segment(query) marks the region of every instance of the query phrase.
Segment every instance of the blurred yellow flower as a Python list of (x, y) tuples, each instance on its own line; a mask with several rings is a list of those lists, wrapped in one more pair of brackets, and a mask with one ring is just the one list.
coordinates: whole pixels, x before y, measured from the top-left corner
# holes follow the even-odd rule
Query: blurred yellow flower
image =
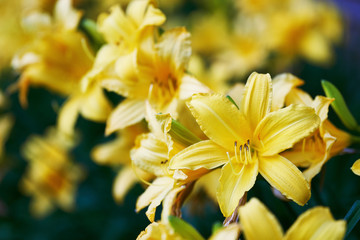
[[(335, 8), (327, 3), (304, 0), (302, 1), (291, 1), (289, 8), (274, 12), (274, 13), (266, 19), (269, 23), (268, 29), (269, 39), (271, 44), (271, 48), (287, 57), (292, 58), (299, 55), (316, 64), (325, 64), (331, 62), (333, 57), (332, 49), (332, 45), (341, 39), (342, 32), (342, 28), (339, 14)], [(329, 31), (330, 27), (333, 31)]]
[(354, 173), (355, 174), (360, 176), (360, 160), (357, 160), (353, 165), (351, 169)]
[(246, 239), (248, 240), (263, 239), (268, 239), (270, 235), (272, 239), (296, 240), (311, 239), (319, 239), (317, 240), (325, 239), (334, 240), (343, 239), (345, 235), (346, 225), (346, 221), (342, 220), (335, 221), (328, 208), (324, 207), (316, 207), (309, 210), (300, 215), (293, 225), (288, 230), (284, 236), (281, 226), (274, 215), (256, 198), (252, 198), (247, 204), (239, 208), (240, 223)]
[[(205, 240), (199, 233), (196, 238), (186, 238), (179, 233), (174, 230), (167, 220), (163, 220), (158, 222), (154, 222), (147, 226), (145, 230), (141, 232), (137, 238), (137, 240), (194, 240)], [(208, 239), (211, 240), (237, 240), (240, 232), (240, 226), (237, 224), (230, 224), (229, 226), (223, 227), (214, 232)], [(193, 231), (197, 232), (194, 228)], [(181, 231), (181, 229), (178, 230)]]
[(202, 94), (194, 95), (188, 105), (201, 128), (210, 139), (196, 143), (174, 156), (170, 162), (171, 169), (190, 169), (195, 170), (201, 168), (214, 169), (223, 165), (217, 196), (221, 211), (227, 217), (232, 214), (245, 192), (251, 189), (255, 182), (258, 171), (273, 186), (289, 198), (302, 205), (310, 198), (310, 188), (302, 173), (289, 161), (278, 154), (284, 150), (290, 148), (299, 140), (307, 136), (319, 126), (319, 118), (311, 107), (299, 106), (292, 106), (270, 113), (272, 91), (271, 90), (271, 75), (252, 73), (247, 82), (239, 110), (233, 103), (223, 96), (215, 94), (208, 95)]
[(23, 154), (28, 162), (28, 168), (20, 183), (22, 191), (33, 198), (30, 206), (32, 214), (38, 217), (42, 217), (46, 215), (57, 206), (66, 211), (71, 211), (74, 207), (75, 201), (75, 197), (77, 186), (83, 175), (83, 171), (78, 165), (74, 164), (70, 158), (69, 153), (73, 145), (71, 141), (55, 129), (51, 129), (47, 132), (45, 137), (33, 136), (27, 141), (23, 148)]
[(70, 0), (59, 0), (56, 5), (53, 17), (45, 13), (36, 12), (28, 16), (24, 20), (24, 26), (25, 30), (30, 32), (33, 37), (33, 40), (20, 49), (12, 61), (12, 66), (21, 72), (21, 76), (18, 85), (20, 92), (20, 101), (24, 107), (27, 103), (27, 92), (30, 85), (45, 87), (55, 92), (66, 96), (72, 94), (75, 89), (79, 89), (78, 84), (83, 76), (90, 68), (92, 64), (92, 60), (84, 49), (83, 42), (86, 37), (76, 29), (82, 14), (72, 8)]

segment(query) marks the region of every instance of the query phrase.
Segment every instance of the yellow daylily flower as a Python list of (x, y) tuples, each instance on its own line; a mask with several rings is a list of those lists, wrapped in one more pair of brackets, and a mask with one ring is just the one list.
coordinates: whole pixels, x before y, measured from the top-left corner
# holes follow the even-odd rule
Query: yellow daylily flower
[(298, 217), (296, 221), (288, 230), (284, 236), (284, 234), (281, 226), (274, 215), (256, 198), (252, 198), (248, 203), (239, 208), (240, 223), (246, 239), (248, 240), (263, 239), (271, 238), (275, 240), (280, 239), (287, 240), (316, 239), (320, 240), (323, 239), (336, 240), (344, 238), (346, 227), (346, 221), (342, 220), (335, 220), (331, 214), (329, 209), (325, 207), (316, 207), (308, 210)]
[(108, 120), (106, 132), (108, 134), (116, 130), (133, 124), (144, 118), (145, 108), (145, 102), (149, 101), (150, 105), (157, 112), (171, 113), (172, 117), (176, 119), (179, 101), (189, 98), (193, 93), (202, 92), (209, 92), (208, 88), (196, 79), (185, 72), (191, 54), (190, 35), (184, 28), (176, 28), (163, 33), (156, 45), (149, 48), (147, 57), (139, 57), (135, 51), (133, 55), (127, 55), (121, 58), (117, 59), (116, 68), (119, 77), (118, 80), (102, 80), (102, 85), (110, 91), (114, 91), (129, 98), (119, 104), (110, 116)]
[[(320, 171), (323, 165), (332, 157), (337, 154), (350, 145), (350, 135), (345, 132), (340, 130), (333, 126), (327, 118), (328, 110), (329, 106), (333, 100), (322, 96), (318, 96), (313, 100), (309, 94), (297, 88), (292, 88), (288, 93), (286, 97), (281, 99), (286, 102), (286, 105), (295, 103), (309, 106), (315, 109), (315, 111), (320, 118), (321, 122), (319, 129), (310, 136), (302, 140), (294, 145), (293, 148), (280, 154), (293, 162), (296, 166), (300, 166), (307, 169), (303, 172), (306, 179), (310, 182), (314, 176), (316, 176)], [(291, 76), (295, 78), (297, 77)]]
[(73, 145), (65, 136), (55, 129), (50, 129), (45, 137), (33, 136), (27, 141), (23, 149), (24, 157), (30, 162), (26, 172), (21, 181), (21, 188), (26, 194), (33, 197), (30, 207), (33, 214), (38, 217), (42, 217), (46, 215), (56, 206), (66, 211), (70, 211), (74, 208), (76, 191), (77, 185), (82, 178), (83, 172), (81, 168), (70, 160), (69, 151)]
[[(195, 229), (191, 229), (197, 233), (197, 238), (186, 238), (174, 230), (166, 219), (158, 222), (154, 222), (147, 226), (145, 230), (141, 232), (137, 238), (137, 240), (173, 240), (171, 239), (180, 240), (205, 240)], [(208, 239), (211, 240), (224, 240), (222, 239), (231, 240), (235, 240), (239, 238), (240, 228), (239, 224), (233, 223), (214, 232)], [(181, 229), (178, 230), (181, 231)]]
[(355, 174), (360, 176), (360, 160), (357, 160), (353, 165), (351, 169), (354, 173)]
[(182, 171), (178, 170), (174, 171), (168, 169), (170, 159), (178, 152), (186, 147), (184, 143), (172, 138), (169, 132), (171, 129), (172, 119), (170, 114), (154, 115), (154, 111), (150, 111), (152, 107), (148, 106), (147, 119), (149, 123), (150, 133), (142, 134), (136, 138), (135, 145), (131, 151), (130, 155), (134, 165), (141, 169), (154, 175), (157, 177), (139, 198), (136, 204), (136, 210), (139, 211), (149, 205), (146, 214), (150, 221), (154, 222), (155, 211), (158, 205), (164, 200), (164, 209), (169, 209), (165, 213), (163, 209), (163, 214), (168, 215), (172, 214), (171, 208), (174, 203), (175, 199), (188, 186), (187, 184), (192, 182), (209, 171), (205, 169), (199, 169), (195, 171), (186, 170)]
[[(101, 47), (96, 56), (94, 65), (92, 69), (86, 76), (82, 82), (82, 89), (84, 90), (94, 81), (104, 80), (101, 83), (111, 91), (115, 91), (127, 97), (132, 95), (134, 84), (137, 88), (134, 77), (131, 82), (121, 82), (116, 79), (119, 77), (115, 70), (115, 65), (122, 64), (126, 64), (125, 68), (132, 68), (133, 62), (133, 58), (140, 54), (138, 49), (142, 49), (145, 53), (148, 42), (155, 34), (155, 27), (162, 25), (165, 21), (165, 16), (160, 10), (155, 7), (155, 3), (150, 0), (138, 0), (129, 2), (125, 13), (119, 6), (113, 6), (110, 10), (110, 14), (104, 13), (99, 16), (97, 24), (99, 32), (103, 35), (107, 43)], [(126, 69), (127, 73), (132, 70)], [(138, 80), (141, 85), (142, 80)], [(135, 90), (141, 90), (141, 87)], [(128, 62), (123, 60), (129, 60)]]
[(137, 240), (184, 240), (181, 236), (176, 233), (175, 232), (168, 223), (156, 222), (154, 222), (147, 226), (145, 230), (141, 232), (137, 238)]
[(92, 62), (83, 46), (83, 42), (86, 37), (76, 29), (82, 14), (72, 8), (70, 0), (61, 0), (57, 2), (52, 18), (49, 14), (41, 13), (34, 13), (25, 18), (24, 23), (24, 28), (34, 36), (32, 41), (25, 45), (16, 55), (12, 61), (12, 66), (21, 72), (21, 76), (18, 85), (20, 92), (20, 99), (23, 106), (27, 105), (27, 92), (30, 85), (46, 87), (55, 92), (66, 96), (72, 94), (74, 90), (79, 88), (78, 84), (85, 73), (90, 69)]
[(217, 196), (221, 211), (227, 217), (232, 214), (245, 192), (251, 189), (255, 182), (258, 171), (274, 187), (286, 196), (301, 205), (305, 204), (310, 197), (310, 186), (298, 168), (285, 158), (278, 154), (284, 150), (292, 147), (294, 143), (307, 136), (319, 126), (319, 118), (311, 107), (294, 105), (270, 113), (272, 91), (271, 90), (271, 75), (252, 73), (247, 82), (239, 110), (230, 100), (225, 97), (217, 94), (197, 94), (188, 102), (188, 106), (202, 129), (209, 139), (192, 145), (179, 153), (172, 158), (170, 164), (171, 169), (188, 169), (195, 170), (201, 168), (214, 169), (223, 165)]

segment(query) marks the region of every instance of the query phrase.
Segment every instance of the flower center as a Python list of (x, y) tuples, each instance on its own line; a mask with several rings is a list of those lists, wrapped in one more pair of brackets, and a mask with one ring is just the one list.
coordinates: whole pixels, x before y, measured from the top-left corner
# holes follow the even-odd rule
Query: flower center
[(239, 146), (237, 141), (234, 142), (234, 154), (235, 156), (231, 158), (229, 154), (229, 152), (227, 152), (228, 158), (233, 170), (235, 174), (240, 174), (243, 165), (252, 164), (254, 161), (252, 157), (253, 152), (254, 153), (253, 149), (251, 149), (250, 144), (250, 140), (248, 139), (245, 143)]

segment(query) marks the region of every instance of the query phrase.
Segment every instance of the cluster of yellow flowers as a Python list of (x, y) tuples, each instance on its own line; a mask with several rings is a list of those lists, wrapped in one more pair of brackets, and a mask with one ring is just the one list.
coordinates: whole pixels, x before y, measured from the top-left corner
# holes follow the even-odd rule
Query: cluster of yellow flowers
[[(116, 134), (115, 140), (95, 147), (91, 153), (93, 160), (100, 165), (122, 166), (114, 182), (113, 197), (120, 203), (135, 183), (142, 182), (149, 185), (136, 201), (136, 212), (147, 207), (146, 215), (152, 223), (139, 235), (138, 239), (190, 239), (177, 229), (181, 225), (170, 216), (181, 216), (181, 207), (194, 188), (202, 188), (219, 206), (227, 225), (217, 231), (209, 239), (237, 239), (241, 230), (247, 239), (263, 239), (271, 235), (275, 239), (338, 239), (344, 236), (346, 227), (345, 220), (335, 221), (327, 208), (317, 207), (304, 213), (285, 234), (276, 219), (259, 200), (254, 198), (247, 202), (247, 193), (254, 185), (259, 173), (279, 195), (300, 205), (306, 204), (311, 197), (311, 182), (330, 158), (340, 153), (352, 143), (352, 136), (334, 126), (328, 119), (328, 109), (334, 99), (323, 96), (312, 97), (299, 88), (305, 82), (288, 72), (271, 78), (269, 74), (251, 73), (245, 84), (226, 85), (226, 81), (233, 77), (246, 74), (265, 65), (270, 54), (277, 53), (274, 68), (281, 68), (300, 55), (314, 62), (323, 63), (331, 60), (331, 44), (339, 40), (342, 29), (336, 8), (325, 3), (308, 0), (236, 1), (237, 13), (231, 30), (226, 29), (228, 20), (220, 13), (213, 19), (199, 15), (193, 16), (199, 24), (192, 28), (193, 38), (184, 26), (163, 30), (166, 17), (153, 0), (132, 0), (125, 10), (119, 5), (112, 6), (109, 12), (100, 14), (96, 23), (82, 17), (82, 13), (74, 9), (70, 0), (60, 0), (46, 4), (54, 5), (54, 11), (30, 11), (22, 21), (21, 35), (25, 35), (10, 64), (21, 74), (18, 82), (11, 87), (19, 90), (20, 102), (25, 108), (28, 104), (27, 93), (30, 86), (40, 86), (67, 98), (59, 111), (57, 125), (50, 129), (45, 137), (34, 136), (24, 145), (23, 154), (29, 161), (28, 169), (20, 184), (24, 192), (34, 198), (31, 207), (34, 215), (43, 216), (56, 206), (68, 211), (73, 208), (77, 185), (84, 176), (83, 170), (72, 159), (69, 153), (79, 139), (75, 126), (79, 115), (91, 121), (106, 123), (105, 135)], [(114, 107), (106, 95), (107, 90), (125, 98)], [(155, 222), (155, 211), (162, 202), (163, 206), (160, 220)], [(208, 69), (204, 67), (203, 56), (213, 59)], [(360, 161), (353, 165), (354, 172), (360, 176)], [(190, 227), (194, 239), (204, 239)]]

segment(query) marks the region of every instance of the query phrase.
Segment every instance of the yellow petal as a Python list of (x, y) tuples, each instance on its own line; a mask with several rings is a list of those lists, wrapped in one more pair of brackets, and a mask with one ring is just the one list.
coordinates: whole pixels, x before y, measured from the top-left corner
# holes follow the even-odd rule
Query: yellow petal
[(245, 142), (251, 137), (247, 123), (236, 106), (225, 97), (218, 94), (195, 94), (192, 98), (190, 102), (188, 102), (188, 106), (202, 130), (211, 140), (225, 148), (233, 151), (235, 141)]
[(183, 184), (182, 186), (174, 188), (168, 193), (163, 202), (163, 209), (161, 215), (162, 222), (167, 223), (168, 223), (168, 217), (171, 215), (173, 215), (173, 207), (175, 206), (177, 198), (180, 192), (184, 190), (185, 188), (185, 186)]
[(104, 13), (99, 15), (97, 23), (99, 31), (103, 34), (107, 42), (112, 43), (117, 43), (125, 38), (131, 38), (130, 36), (135, 33), (136, 29), (135, 24), (126, 17), (122, 9), (118, 6), (113, 6), (110, 10), (110, 14)]
[(302, 214), (290, 228), (287, 232), (285, 238), (290, 240), (313, 239), (343, 239), (345, 233), (346, 227), (346, 222), (342, 220), (335, 221), (330, 212), (328, 208), (322, 207), (316, 207), (310, 210), (309, 210)]
[(106, 130), (106, 135), (108, 135), (117, 130), (120, 129), (130, 126), (141, 121), (145, 116), (145, 101), (141, 99), (127, 99), (123, 101), (113, 110), (113, 111), (110, 115), (107, 121)]
[(300, 79), (293, 75), (289, 73), (285, 73), (275, 76), (272, 82), (273, 90), (274, 95), (273, 96), (272, 102), (271, 111), (274, 111), (280, 109), (284, 106), (285, 102), (285, 99), (289, 92), (294, 88), (303, 84), (304, 82)]
[(122, 203), (125, 197), (128, 192), (139, 180), (134, 171), (131, 167), (124, 167), (124, 168), (120, 170), (120, 171), (116, 177), (114, 182), (113, 184), (113, 188), (112, 190), (113, 196), (117, 203)]
[(256, 146), (261, 155), (267, 156), (271, 156), (291, 147), (301, 139), (307, 136), (319, 126), (320, 120), (318, 116), (315, 113), (313, 108), (299, 105), (293, 105), (268, 114), (259, 124), (255, 131), (254, 136)]
[(181, 82), (181, 84), (179, 88), (179, 95), (180, 99), (186, 99), (190, 98), (193, 94), (198, 93), (209, 93), (210, 91), (210, 89), (202, 83), (192, 76), (186, 74), (182, 77)]
[(224, 164), (228, 161), (228, 157), (225, 149), (210, 140), (205, 140), (207, 141), (202, 141), (194, 144), (186, 148), (177, 154), (171, 159), (170, 164), (170, 169), (183, 169), (183, 168), (187, 169), (196, 170), (202, 168), (212, 169), (220, 166)]
[(296, 89), (292, 89), (286, 97), (285, 101), (286, 105), (297, 104), (302, 104), (307, 106), (311, 106), (313, 101), (310, 95), (302, 90), (300, 89), (294, 88)]
[(271, 78), (269, 74), (259, 74), (254, 71), (249, 77), (245, 86), (245, 91), (242, 99), (240, 108), (243, 113), (250, 124), (251, 130), (254, 131), (259, 122), (263, 119), (266, 114), (270, 111), (272, 94), (272, 89)]
[[(306, 169), (303, 173), (305, 177), (308, 182), (311, 182), (312, 178), (316, 176), (321, 170), (321, 169), (326, 162), (331, 158), (331, 154), (330, 152), (333, 145), (336, 141), (336, 138), (332, 136), (327, 132), (326, 132), (323, 137), (323, 142), (322, 147), (325, 149), (321, 149), (319, 150), (323, 153), (322, 158), (320, 161), (313, 161), (313, 162), (308, 169)], [(315, 149), (315, 151), (317, 150), (319, 149)]]
[(169, 157), (168, 152), (168, 147), (166, 143), (158, 139), (155, 135), (151, 134), (143, 134), (136, 138), (135, 146), (130, 153), (131, 159), (136, 166), (143, 170), (153, 174), (157, 176), (163, 176), (169, 174), (167, 170), (168, 165), (169, 165), (168, 161)]
[[(154, 5), (149, 5), (145, 14), (144, 19), (141, 24), (139, 28), (142, 29), (147, 26), (158, 26), (162, 25), (165, 21), (166, 20), (166, 16), (158, 9), (153, 6)], [(139, 15), (135, 12), (133, 13), (131, 13), (132, 16)], [(131, 9), (137, 8), (135, 7), (131, 7)], [(130, 11), (129, 14), (130, 15)]]
[(59, 130), (66, 134), (70, 136), (74, 136), (75, 125), (78, 117), (80, 105), (82, 100), (80, 96), (79, 95), (75, 95), (70, 97), (69, 97), (60, 110), (57, 122), (57, 126)]
[(230, 240), (235, 240), (239, 239), (240, 229), (240, 225), (236, 223), (233, 223), (229, 225), (220, 229), (213, 234), (209, 239), (210, 240), (225, 240), (223, 239)]
[(170, 73), (175, 77), (184, 71), (189, 61), (191, 54), (191, 48), (190, 33), (186, 31), (185, 27), (179, 27), (167, 31), (162, 35), (160, 40), (156, 47), (158, 51), (159, 60), (163, 63), (170, 66)]
[[(133, 146), (133, 143), (128, 143), (127, 139), (125, 139), (129, 136), (124, 136), (123, 138), (122, 136), (117, 138), (113, 141), (102, 144), (94, 147), (91, 152), (91, 157), (97, 164), (104, 165), (108, 165), (129, 164), (130, 162), (130, 150)], [(134, 138), (133, 141), (135, 140)]]
[(314, 31), (308, 31), (308, 32), (303, 38), (300, 45), (300, 51), (302, 55), (311, 61), (312, 61), (319, 64), (328, 62), (332, 60), (332, 55), (331, 46), (329, 42), (320, 32)]
[(235, 173), (229, 161), (222, 169), (221, 176), (219, 180), (219, 187), (217, 192), (217, 196), (219, 204), (221, 211), (225, 217), (229, 217), (234, 211), (238, 205), (241, 198), (243, 197), (244, 193), (252, 188), (255, 182), (258, 172), (258, 160), (254, 159), (256, 155), (253, 156), (254, 163), (245, 165), (239, 166), (239, 173)]
[(112, 109), (112, 107), (110, 103), (104, 94), (103, 90), (99, 87), (95, 86), (91, 88), (84, 94), (80, 109), (81, 114), (87, 119), (98, 122), (105, 122)]
[(327, 119), (328, 115), (328, 111), (330, 104), (335, 100), (333, 99), (322, 96), (317, 96), (314, 100), (312, 104), (312, 106), (315, 110), (316, 114), (320, 117), (321, 122), (325, 121)]
[(351, 168), (351, 169), (354, 173), (355, 174), (360, 176), (360, 159), (356, 161)]
[(245, 85), (242, 83), (237, 83), (228, 91), (227, 95), (231, 97), (237, 105), (237, 106), (241, 106), (241, 102), (243, 94), (245, 90)]
[(239, 212), (240, 222), (246, 238), (248, 240), (267, 239), (271, 239), (275, 240), (277, 239), (281, 240), (283, 236), (283, 231), (280, 224), (272, 213), (256, 198), (252, 198), (250, 201), (243, 206), (239, 208)]
[(326, 120), (322, 123), (322, 127), (324, 132), (328, 132), (333, 136), (336, 138), (336, 142), (333, 145), (331, 149), (331, 155), (333, 156), (344, 150), (345, 148), (349, 146), (351, 142), (351, 138), (349, 134), (346, 132), (339, 129), (333, 125), (330, 121)]
[(75, 30), (79, 22), (82, 15), (83, 14), (79, 11), (75, 10), (72, 6), (72, 1), (70, 0), (61, 0), (56, 3), (55, 10), (55, 20), (63, 24), (64, 28), (68, 30)]
[(154, 180), (152, 184), (148, 187), (142, 195), (140, 195), (137, 201), (136, 206), (136, 211), (139, 211), (150, 204), (146, 213), (147, 216), (152, 223), (154, 220), (155, 213), (156, 207), (160, 205), (163, 200), (173, 187), (174, 183), (174, 179), (167, 177), (162, 177)]
[(261, 174), (270, 184), (272, 186), (278, 190), (286, 197), (293, 200), (300, 205), (304, 205), (309, 199), (311, 194), (309, 184), (304, 177), (300, 170), (293, 164), (290, 161), (279, 155), (273, 155), (275, 156), (267, 157), (259, 156), (259, 171)]

